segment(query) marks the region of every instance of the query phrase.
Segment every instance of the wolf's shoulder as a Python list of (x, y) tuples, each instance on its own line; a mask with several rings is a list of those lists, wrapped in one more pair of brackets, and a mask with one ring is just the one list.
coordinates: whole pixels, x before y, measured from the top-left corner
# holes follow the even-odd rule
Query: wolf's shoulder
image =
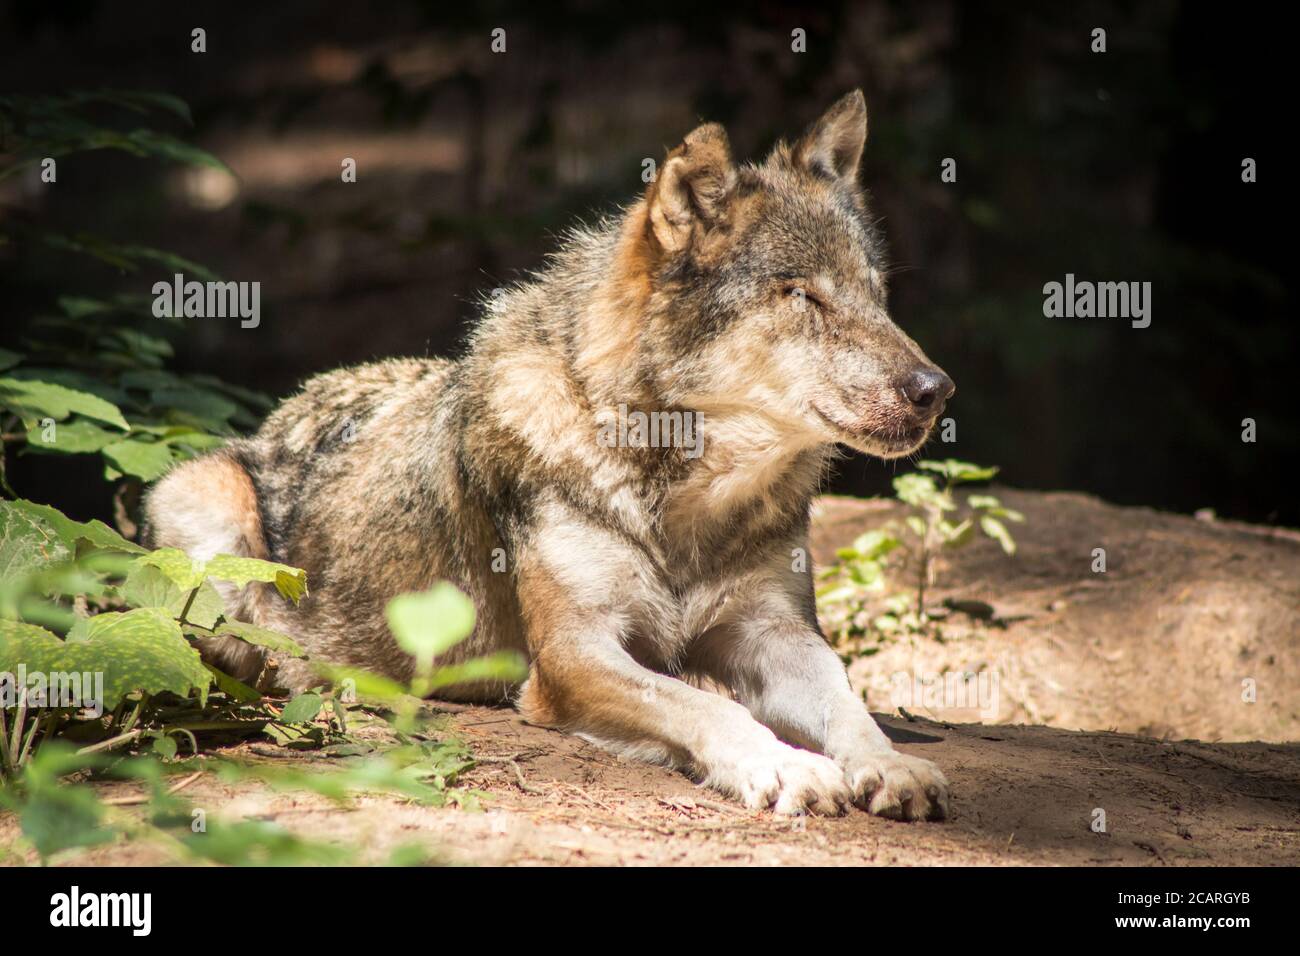
[(334, 370), (316, 375), (304, 382), (299, 392), (285, 400), (267, 419), (259, 433), (259, 438), (281, 442), (293, 448), (315, 448), (331, 430), (368, 421), (376, 410), (396, 400), (424, 394), (433, 402), (456, 363), (450, 360), (435, 358), (393, 358)]
[(300, 394), (318, 399), (327, 398), (348, 399), (390, 389), (395, 386), (412, 386), (427, 382), (439, 384), (456, 364), (451, 360), (439, 358), (391, 358), (373, 362), (343, 367), (315, 375), (304, 382)]

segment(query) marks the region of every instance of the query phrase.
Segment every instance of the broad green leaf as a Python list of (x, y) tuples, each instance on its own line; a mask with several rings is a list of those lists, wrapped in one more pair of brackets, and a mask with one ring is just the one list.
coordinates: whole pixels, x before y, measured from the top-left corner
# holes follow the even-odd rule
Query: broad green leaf
[(895, 534), (887, 530), (875, 529), (859, 536), (853, 543), (853, 547), (861, 557), (869, 559), (877, 559), (886, 555), (902, 545)]
[(152, 481), (160, 477), (170, 469), (173, 463), (171, 451), (167, 444), (140, 440), (126, 440), (116, 442), (103, 448), (101, 453), (120, 473), (138, 476), (145, 482)]
[(928, 476), (915, 473), (911, 473), (894, 479), (893, 485), (899, 499), (908, 504), (916, 506), (936, 505), (940, 494), (934, 479)]
[(21, 362), (24, 356), (19, 353), (11, 351), (7, 349), (0, 348), (0, 370), (6, 370)]
[(259, 692), (241, 681), (210, 665), (204, 664), (216, 685), (224, 693), (240, 703), (254, 703), (260, 701), (262, 696)]
[(448, 582), (440, 582), (428, 591), (400, 595), (389, 602), (386, 609), (387, 622), (401, 648), (416, 658), (417, 668), (428, 670), (437, 656), (467, 638), (473, 630), (476, 616), (473, 601)]
[(254, 558), (220, 554), (211, 559), (206, 566), (206, 574), (218, 579), (231, 582), (240, 587), (254, 581), (274, 584), (281, 595), (297, 604), (308, 592), (306, 574), (303, 570), (279, 563)]
[(77, 417), (64, 422), (51, 422), (47, 428), (39, 420), (29, 419), (24, 422), (28, 447), (32, 450), (68, 454), (76, 454), (96, 452), (111, 444), (121, 441), (121, 432), (107, 430), (87, 419)]
[(49, 382), (8, 377), (0, 379), (0, 406), (11, 409), (24, 419), (49, 417), (61, 420), (75, 413), (128, 430), (129, 426), (116, 406), (95, 395)]
[(153, 566), (163, 573), (167, 578), (179, 588), (188, 592), (202, 584), (205, 577), (205, 567), (203, 562), (193, 560), (181, 550), (173, 548), (163, 548), (144, 555), (138, 559), (141, 564)]
[(288, 636), (273, 630), (238, 621), (225, 620), (213, 629), (217, 636), (229, 635), (254, 645), (267, 648), (274, 652), (297, 658), (306, 658), (306, 652), (298, 643)]
[(136, 554), (146, 554), (146, 549), (128, 541), (101, 521), (78, 522), (65, 516), (55, 508), (20, 499), (16, 501), (0, 502), (0, 509), (15, 509), (40, 520), (54, 530), (66, 548), (74, 552), (82, 541), (93, 547)]
[(998, 519), (988, 515), (983, 515), (980, 519), (981, 530), (988, 536), (997, 540), (1006, 554), (1011, 555), (1015, 553), (1016, 547), (1014, 540), (1004, 525)]
[(281, 713), (280, 720), (285, 723), (292, 724), (298, 724), (310, 722), (319, 714), (323, 706), (323, 699), (319, 694), (307, 692), (296, 696), (286, 704)]
[(162, 735), (155, 738), (153, 744), (153, 751), (163, 759), (169, 759), (175, 757), (177, 750), (177, 742), (171, 737), (166, 735)]
[(174, 621), (161, 609), (143, 608), (123, 613), (106, 611), (88, 620), (85, 641), (66, 642), (41, 627), (0, 619), (0, 671), (14, 672), (22, 664), (31, 672), (104, 675), (102, 705), (106, 711), (115, 708), (124, 695), (138, 690), (153, 694), (165, 691), (185, 696), (197, 688), (204, 699), (211, 681), (197, 651), (189, 644)]
[(120, 590), (123, 599), (133, 606), (165, 608), (172, 617), (178, 618), (186, 607), (185, 618), (188, 623), (211, 631), (226, 613), (224, 602), (211, 581), (203, 581), (192, 603), (189, 599), (193, 589), (181, 588), (155, 566), (137, 561), (132, 565)]
[(120, 407), (130, 403), (130, 397), (124, 390), (111, 383), (83, 372), (67, 368), (33, 367), (21, 367), (10, 370), (9, 378), (25, 382), (42, 382), (56, 384), (75, 391), (84, 392), (99, 398), (111, 405)]
[(978, 509), (995, 508), (1000, 507), (1000, 500), (994, 496), (973, 494), (968, 497), (967, 502), (969, 506), (974, 509)]
[(14, 502), (0, 501), (0, 581), (10, 582), (23, 578), (30, 573), (55, 563), (65, 561), (71, 557), (72, 549), (49, 524), (38, 516), (15, 506)]

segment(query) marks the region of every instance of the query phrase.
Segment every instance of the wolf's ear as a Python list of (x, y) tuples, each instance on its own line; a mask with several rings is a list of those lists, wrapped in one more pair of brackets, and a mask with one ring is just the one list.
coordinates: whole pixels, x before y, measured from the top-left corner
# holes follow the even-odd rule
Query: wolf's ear
[(721, 217), (734, 190), (737, 177), (726, 132), (720, 124), (710, 123), (699, 127), (686, 136), (683, 142), (669, 153), (647, 195), (650, 225), (657, 241), (666, 251), (675, 252), (686, 248), (697, 224), (707, 227)]
[(823, 116), (814, 123), (795, 145), (793, 155), (795, 163), (816, 174), (836, 179), (856, 180), (857, 174), (867, 135), (867, 113), (864, 95), (860, 89), (855, 89), (833, 104)]

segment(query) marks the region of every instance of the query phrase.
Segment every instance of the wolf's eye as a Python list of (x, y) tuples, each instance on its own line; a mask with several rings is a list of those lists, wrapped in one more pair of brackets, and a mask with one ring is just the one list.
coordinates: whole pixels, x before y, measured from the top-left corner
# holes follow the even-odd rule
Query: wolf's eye
[(783, 287), (783, 294), (791, 300), (796, 309), (802, 310), (807, 304), (819, 309), (824, 308), (823, 303), (813, 294), (804, 287), (793, 283), (789, 283)]

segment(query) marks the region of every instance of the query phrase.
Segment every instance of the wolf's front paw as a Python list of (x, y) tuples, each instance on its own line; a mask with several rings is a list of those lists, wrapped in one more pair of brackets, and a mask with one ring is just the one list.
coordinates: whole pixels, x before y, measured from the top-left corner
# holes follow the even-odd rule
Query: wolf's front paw
[(849, 807), (853, 799), (843, 773), (834, 762), (821, 755), (775, 742), (758, 754), (743, 756), (726, 767), (716, 767), (705, 782), (736, 797), (752, 809), (769, 809), (780, 815), (800, 815), (804, 814), (839, 815)]
[(892, 751), (863, 755), (854, 761), (844, 770), (855, 804), (873, 814), (899, 820), (943, 819), (948, 816), (948, 783), (942, 772), (928, 760)]

